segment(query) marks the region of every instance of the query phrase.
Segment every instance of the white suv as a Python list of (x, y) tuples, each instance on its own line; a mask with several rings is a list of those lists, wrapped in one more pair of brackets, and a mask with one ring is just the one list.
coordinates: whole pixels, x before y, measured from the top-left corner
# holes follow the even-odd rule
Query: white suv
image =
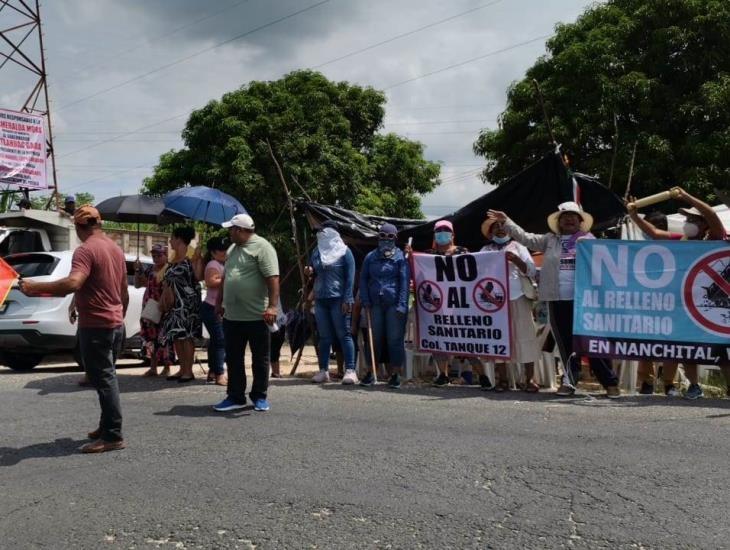
[[(58, 352), (73, 352), (77, 357), (77, 325), (70, 323), (68, 311), (73, 295), (62, 297), (27, 297), (14, 287), (10, 292), (4, 304), (0, 306), (0, 363), (16, 370), (29, 370), (39, 364), (45, 355)], [(57, 280), (67, 276), (71, 268), (72, 251), (39, 252), (12, 254), (3, 258), (25, 279), (44, 282)], [(139, 349), (140, 318), (144, 288), (134, 289), (134, 272), (136, 255), (125, 255), (129, 288), (129, 304), (124, 324), (126, 349)], [(152, 264), (151, 258), (139, 257), (144, 267)]]

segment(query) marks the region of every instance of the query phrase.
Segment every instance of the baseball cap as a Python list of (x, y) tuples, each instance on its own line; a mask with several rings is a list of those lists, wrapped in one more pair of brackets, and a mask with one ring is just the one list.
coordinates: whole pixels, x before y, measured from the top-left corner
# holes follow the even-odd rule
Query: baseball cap
[(450, 221), (446, 220), (440, 220), (435, 223), (434, 227), (434, 231), (436, 231), (440, 229), (445, 229), (453, 233), (454, 229), (453, 230), (453, 225)]
[(227, 228), (233, 227), (233, 226), (249, 230), (253, 230), (255, 227), (253, 219), (247, 214), (238, 214), (233, 217), (230, 221), (222, 223), (222, 227)]
[(75, 224), (82, 225), (87, 225), (90, 221), (95, 220), (98, 222), (101, 222), (101, 217), (99, 211), (94, 207), (90, 205), (86, 205), (80, 207), (75, 210), (73, 216)]
[(74, 195), (69, 195), (65, 197), (65, 203), (75, 203), (76, 201), (76, 199)]

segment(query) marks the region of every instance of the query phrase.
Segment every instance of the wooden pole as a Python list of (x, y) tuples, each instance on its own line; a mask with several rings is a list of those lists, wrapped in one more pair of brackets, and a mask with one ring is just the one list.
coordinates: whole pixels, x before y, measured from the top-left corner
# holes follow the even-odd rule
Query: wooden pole
[(306, 280), (304, 272), (304, 267), (301, 260), (301, 251), (296, 228), (296, 224), (294, 212), (294, 207), (290, 192), (285, 180), (281, 167), (275, 155), (269, 140), (267, 139), (266, 141), (272, 161), (274, 162), (276, 169), (285, 192), (290, 215), (290, 221), (292, 230), (292, 234), (296, 251), (302, 290), (306, 285)]
[(619, 137), (618, 122), (618, 118), (616, 113), (614, 113), (613, 120), (614, 125), (613, 146), (613, 150), (611, 163), (609, 180), (607, 185), (608, 189), (612, 189), (612, 183), (614, 175), (615, 166), (617, 158), (618, 150), (618, 141)]
[(633, 148), (628, 178), (627, 184), (624, 196), (624, 200), (626, 203), (629, 199), (630, 192), (633, 174), (635, 160), (638, 143), (638, 141), (636, 141)]
[(373, 377), (374, 382), (377, 382), (377, 361), (375, 356), (374, 345), (373, 333), (372, 326), (372, 317), (370, 308), (365, 308), (367, 320), (368, 327), (367, 328), (368, 332), (369, 346), (371, 357), (371, 369)]
[(544, 98), (539, 84), (537, 80), (533, 78), (532, 82), (537, 94), (539, 103), (541, 107), (545, 123), (550, 137), (553, 145), (556, 147), (559, 145), (555, 137), (548, 115), (545, 105)]

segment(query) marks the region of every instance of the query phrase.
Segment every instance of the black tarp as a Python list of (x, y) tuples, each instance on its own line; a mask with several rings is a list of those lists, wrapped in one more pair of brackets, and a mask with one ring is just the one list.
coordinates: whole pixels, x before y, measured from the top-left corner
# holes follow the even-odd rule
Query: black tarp
[[(584, 210), (594, 216), (594, 232), (614, 227), (626, 212), (621, 198), (601, 184), (597, 179), (580, 173), (570, 172), (563, 163), (559, 153), (550, 153), (543, 158), (492, 191), (480, 197), (453, 213), (437, 219), (449, 219), (454, 225), (457, 245), (465, 246), (470, 250), (479, 250), (483, 243), (480, 228), (488, 209), (502, 210), (527, 231), (543, 234), (548, 231), (546, 220), (548, 215), (556, 210), (558, 204), (574, 199), (574, 186)], [(414, 250), (423, 250), (431, 247), (434, 221), (389, 218), (362, 214), (336, 206), (331, 206), (310, 202), (301, 202), (299, 206), (304, 209), (310, 226), (314, 227), (326, 220), (335, 221), (346, 242), (359, 253), (375, 246), (378, 226), (387, 221), (399, 228), (399, 241), (402, 245), (412, 236)]]

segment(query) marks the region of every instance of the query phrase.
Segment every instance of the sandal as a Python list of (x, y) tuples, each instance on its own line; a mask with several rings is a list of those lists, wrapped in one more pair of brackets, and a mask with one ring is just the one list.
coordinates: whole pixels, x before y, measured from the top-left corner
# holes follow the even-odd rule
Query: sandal
[(527, 393), (538, 393), (540, 389), (540, 386), (534, 382), (530, 381), (529, 383), (528, 381), (525, 387), (524, 390)]
[(141, 375), (144, 377), (157, 377), (158, 375), (156, 368), (154, 371), (152, 368), (150, 368)]

